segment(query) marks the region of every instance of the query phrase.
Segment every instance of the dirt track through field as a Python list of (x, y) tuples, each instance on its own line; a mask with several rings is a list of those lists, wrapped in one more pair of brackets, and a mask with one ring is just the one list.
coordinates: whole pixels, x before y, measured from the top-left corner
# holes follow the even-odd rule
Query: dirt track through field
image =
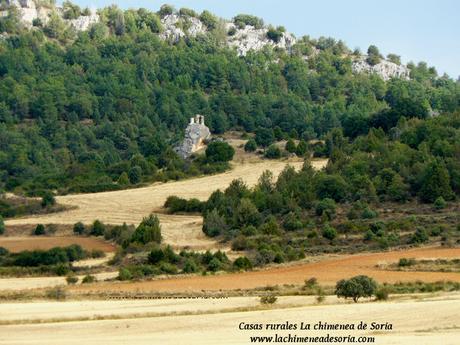
[[(239, 163), (230, 171), (220, 174), (182, 181), (156, 184), (144, 188), (89, 194), (82, 194), (61, 196), (56, 198), (57, 202), (72, 209), (58, 213), (6, 220), (6, 227), (40, 223), (45, 224), (73, 224), (80, 221), (86, 224), (90, 224), (97, 219), (108, 224), (120, 224), (124, 223), (137, 225), (143, 218), (153, 212), (158, 212), (162, 207), (168, 196), (174, 195), (184, 198), (196, 198), (202, 200), (206, 200), (212, 192), (218, 189), (224, 189), (235, 179), (241, 178), (250, 186), (255, 185), (263, 171), (271, 170), (275, 177), (289, 164), (299, 169), (303, 163), (298, 161), (292, 162), (264, 160), (250, 163)], [(189, 247), (195, 249), (204, 249), (213, 248), (217, 245), (213, 240), (206, 238), (201, 230), (202, 224), (202, 217), (189, 215), (175, 215), (159, 214), (162, 227), (162, 232), (165, 242), (176, 247)], [(312, 162), (313, 166), (319, 169), (326, 165), (327, 160), (317, 160)]]
[(136, 291), (143, 292), (152, 291), (173, 292), (194, 291), (192, 292), (243, 289), (250, 289), (269, 285), (302, 284), (304, 280), (313, 277), (317, 278), (320, 284), (334, 285), (338, 280), (362, 274), (371, 276), (381, 283), (386, 282), (390, 283), (420, 280), (426, 282), (433, 282), (442, 280), (460, 282), (460, 274), (449, 272), (419, 272), (387, 271), (379, 269), (377, 265), (396, 262), (401, 258), (416, 258), (420, 259), (441, 258), (460, 258), (460, 248), (421, 248), (409, 250), (341, 256), (311, 263), (296, 264), (289, 266), (268, 268), (258, 271), (210, 276), (196, 276), (127, 283), (114, 283), (110, 282), (89, 286), (78, 286), (73, 288), (81, 291), (130, 292)]

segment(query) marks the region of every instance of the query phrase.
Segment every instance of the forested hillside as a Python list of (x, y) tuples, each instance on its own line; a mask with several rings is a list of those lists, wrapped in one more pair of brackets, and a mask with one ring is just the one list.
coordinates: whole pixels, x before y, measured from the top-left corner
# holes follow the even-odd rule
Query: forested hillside
[[(84, 32), (71, 31), (56, 15), (46, 25), (37, 22), (30, 29), (23, 26), (14, 10), (0, 20), (1, 37), (0, 42), (0, 189), (36, 194), (45, 189), (57, 190), (61, 193), (113, 189), (145, 181), (173, 179), (215, 171), (202, 157), (190, 162), (181, 159), (171, 150), (181, 137), (190, 117), (198, 113), (206, 116), (207, 124), (215, 135), (231, 129), (239, 129), (265, 138), (257, 143), (267, 146), (274, 140), (293, 138), (306, 141), (317, 138), (329, 138), (334, 145), (323, 148), (318, 154), (332, 155), (333, 159), (328, 171), (332, 173), (340, 172), (350, 183), (348, 155), (361, 155), (363, 165), (352, 168), (375, 177), (381, 168), (392, 168), (377, 187), (388, 193), (386, 183), (401, 183), (405, 185), (399, 195), (387, 195), (391, 199), (406, 198), (405, 192), (433, 201), (428, 191), (424, 192), (414, 173), (436, 168), (446, 175), (448, 187), (441, 195), (448, 199), (458, 193), (459, 181), (460, 136), (459, 132), (460, 84), (446, 76), (441, 77), (424, 63), (409, 64), (410, 79), (396, 78), (385, 81), (375, 74), (353, 73), (352, 65), (353, 52), (340, 41), (329, 38), (300, 38), (290, 51), (268, 48), (242, 56), (222, 42), (230, 35), (208, 11), (198, 17), (209, 29), (206, 34), (180, 38), (176, 43), (160, 38), (162, 12), (154, 13), (143, 10), (122, 10), (112, 6), (99, 11), (101, 21)], [(370, 47), (368, 60), (373, 63), (381, 58), (377, 48)], [(384, 158), (374, 164), (365, 162), (364, 155)], [(270, 39), (276, 40), (282, 29), (271, 28)], [(243, 16), (238, 19), (249, 25), (254, 17)], [(182, 8), (181, 16), (195, 15)], [(358, 191), (367, 185), (357, 180)]]

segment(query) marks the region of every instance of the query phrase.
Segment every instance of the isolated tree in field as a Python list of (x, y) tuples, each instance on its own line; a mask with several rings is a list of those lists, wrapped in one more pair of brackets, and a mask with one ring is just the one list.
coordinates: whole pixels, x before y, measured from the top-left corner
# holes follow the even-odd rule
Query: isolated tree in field
[(38, 224), (35, 229), (34, 231), (34, 235), (39, 236), (45, 235), (46, 231), (45, 232), (45, 228), (43, 224)]
[(377, 284), (374, 279), (364, 275), (360, 275), (347, 280), (342, 280), (337, 283), (336, 288), (336, 293), (338, 297), (352, 298), (355, 303), (362, 297), (369, 297), (373, 296), (376, 292), (377, 288)]
[(337, 282), (336, 287), (336, 294), (338, 298), (342, 297), (346, 299), (348, 298), (352, 298), (354, 302), (358, 302), (358, 299), (362, 297), (369, 297), (373, 296), (376, 292), (377, 288), (377, 284), (374, 279), (364, 275), (360, 275), (349, 279), (344, 279)]
[(209, 144), (206, 150), (206, 156), (209, 162), (227, 162), (232, 160), (235, 153), (235, 151), (232, 146), (225, 142), (220, 142), (216, 141)]
[(152, 242), (160, 243), (162, 239), (161, 232), (161, 227), (159, 219), (156, 215), (151, 214), (149, 217), (143, 219), (143, 220), (140, 224), (136, 229), (132, 236), (132, 242), (137, 242), (142, 244), (146, 244)]

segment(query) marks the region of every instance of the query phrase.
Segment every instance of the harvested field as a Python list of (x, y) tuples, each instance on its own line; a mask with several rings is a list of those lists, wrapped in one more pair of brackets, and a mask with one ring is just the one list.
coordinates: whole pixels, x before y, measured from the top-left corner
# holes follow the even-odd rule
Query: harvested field
[[(80, 221), (86, 224), (90, 224), (97, 219), (108, 224), (138, 224), (144, 217), (153, 212), (159, 212), (168, 196), (175, 195), (185, 198), (196, 198), (205, 201), (214, 190), (226, 188), (233, 179), (241, 178), (249, 185), (254, 185), (264, 170), (271, 170), (276, 177), (288, 163), (299, 169), (303, 163), (299, 161), (273, 161), (259, 160), (254, 163), (236, 164), (232, 170), (225, 173), (182, 181), (156, 184), (143, 188), (91, 194), (84, 194), (60, 196), (56, 198), (58, 203), (71, 208), (63, 212), (6, 220), (6, 227), (40, 223), (45, 224), (73, 224)], [(213, 240), (206, 238), (201, 229), (203, 219), (199, 216), (185, 215), (187, 216), (159, 214), (165, 242), (176, 247), (189, 247), (197, 250), (215, 248), (216, 244)], [(312, 162), (313, 166), (319, 169), (326, 165), (327, 160), (316, 160)]]
[(338, 280), (361, 274), (371, 276), (381, 283), (386, 282), (390, 283), (414, 281), (419, 280), (426, 282), (445, 280), (460, 282), (460, 274), (450, 272), (409, 272), (380, 270), (377, 266), (388, 263), (396, 262), (401, 258), (417, 258), (421, 259), (440, 258), (460, 258), (460, 248), (446, 248), (431, 247), (388, 252), (350, 255), (333, 257), (316, 262), (295, 264), (287, 266), (269, 268), (258, 271), (210, 276), (200, 276), (182, 277), (149, 281), (124, 283), (118, 282), (110, 282), (89, 286), (79, 286), (71, 288), (86, 291), (125, 291), (129, 292), (136, 291), (151, 291), (174, 292), (190, 291), (199, 292), (203, 290), (207, 291), (245, 289), (249, 289), (271, 285), (296, 284), (303, 284), (304, 280), (311, 277), (316, 277), (321, 285), (334, 285)]
[(93, 250), (101, 250), (104, 252), (115, 252), (115, 246), (99, 238), (89, 237), (65, 236), (67, 237), (0, 237), (0, 247), (3, 247), (14, 253), (26, 250), (47, 250), (56, 247), (65, 247), (74, 244), (78, 244), (83, 248), (90, 251)]
[[(19, 278), (0, 278), (0, 291), (16, 291), (37, 289), (46, 288), (50, 288), (58, 286), (62, 286), (67, 285), (65, 277), (59, 277), (41, 277)], [(113, 272), (108, 272), (98, 273), (92, 274), (98, 281), (102, 281), (108, 279), (116, 278), (118, 275), (118, 271)], [(80, 275), (79, 277), (80, 283), (84, 275)]]
[[(355, 336), (375, 336), (375, 344), (409, 344), (426, 345), (436, 344), (451, 345), (458, 344), (460, 333), (458, 322), (458, 311), (460, 307), (460, 296), (456, 294), (437, 297), (427, 297), (416, 300), (407, 300), (383, 303), (336, 304), (311, 306), (308, 301), (304, 301), (304, 306), (289, 308), (264, 310), (217, 313), (219, 305), (224, 312), (226, 306), (233, 304), (238, 307), (243, 300), (237, 299), (210, 302), (200, 300), (175, 302), (170, 300), (166, 304), (171, 312), (187, 311), (191, 314), (199, 312), (200, 315), (141, 317), (134, 319), (126, 318), (125, 307), (132, 311), (137, 310), (141, 313), (147, 310), (165, 310), (165, 302), (159, 301), (146, 307), (146, 302), (133, 301), (131, 305), (107, 303), (101, 307), (96, 301), (93, 307), (103, 314), (119, 315), (120, 319), (108, 320), (98, 320), (97, 314), (92, 313), (97, 320), (47, 323), (16, 324), (1, 326), (0, 337), (0, 344), (62, 344), (64, 338), (66, 344), (199, 344), (250, 344), (250, 336), (272, 336), (276, 333), (285, 336), (289, 333), (301, 336), (325, 336), (329, 333), (334, 336), (346, 336), (351, 333)], [(345, 322), (356, 324), (362, 321), (367, 322), (390, 323), (394, 326), (391, 331), (305, 331), (243, 331), (238, 328), (240, 323), (297, 323), (304, 322), (313, 324), (326, 321), (331, 324)], [(8, 304), (0, 308), (1, 311), (13, 310), (4, 321), (17, 319), (21, 315), (45, 320), (54, 314), (63, 315), (86, 316), (91, 306), (91, 302), (80, 303)], [(247, 305), (253, 305), (253, 301), (248, 300)], [(280, 305), (286, 303), (281, 299)], [(14, 310), (20, 311), (19, 315)]]

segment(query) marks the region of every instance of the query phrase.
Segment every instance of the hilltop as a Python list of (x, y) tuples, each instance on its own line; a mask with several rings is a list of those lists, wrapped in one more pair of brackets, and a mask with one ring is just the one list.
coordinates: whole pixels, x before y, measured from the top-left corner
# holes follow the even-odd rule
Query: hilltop
[[(252, 51), (260, 51), (267, 47), (281, 49), (291, 53), (295, 50), (305, 60), (318, 54), (319, 50), (331, 44), (330, 39), (322, 39), (315, 45), (308, 44), (310, 40), (308, 37), (297, 38), (283, 27), (274, 27), (270, 25), (265, 25), (263, 20), (255, 16), (242, 14), (230, 20), (220, 19), (205, 10), (201, 15), (192, 10), (184, 8), (178, 11), (165, 4), (157, 14), (156, 30), (162, 39), (176, 43), (181, 39), (207, 34), (218, 27), (224, 33), (226, 45), (237, 50), (239, 55), (245, 55)], [(95, 24), (104, 22), (104, 15), (100, 16), (100, 11), (82, 9), (66, 0), (62, 7), (54, 5), (53, 1), (33, 0), (5, 0), (5, 8), (4, 15), (8, 14), (7, 7), (14, 7), (18, 12), (18, 18), (25, 27), (29, 28), (52, 25), (59, 17), (67, 28), (71, 28), (77, 31), (87, 31)], [(393, 77), (409, 78), (410, 71), (408, 67), (401, 64), (400, 59), (395, 54), (391, 54), (385, 59), (380, 59), (373, 61), (366, 55), (344, 49), (344, 53), (351, 58), (353, 71), (357, 73), (374, 73), (387, 80)], [(150, 17), (154, 14), (142, 11)]]

